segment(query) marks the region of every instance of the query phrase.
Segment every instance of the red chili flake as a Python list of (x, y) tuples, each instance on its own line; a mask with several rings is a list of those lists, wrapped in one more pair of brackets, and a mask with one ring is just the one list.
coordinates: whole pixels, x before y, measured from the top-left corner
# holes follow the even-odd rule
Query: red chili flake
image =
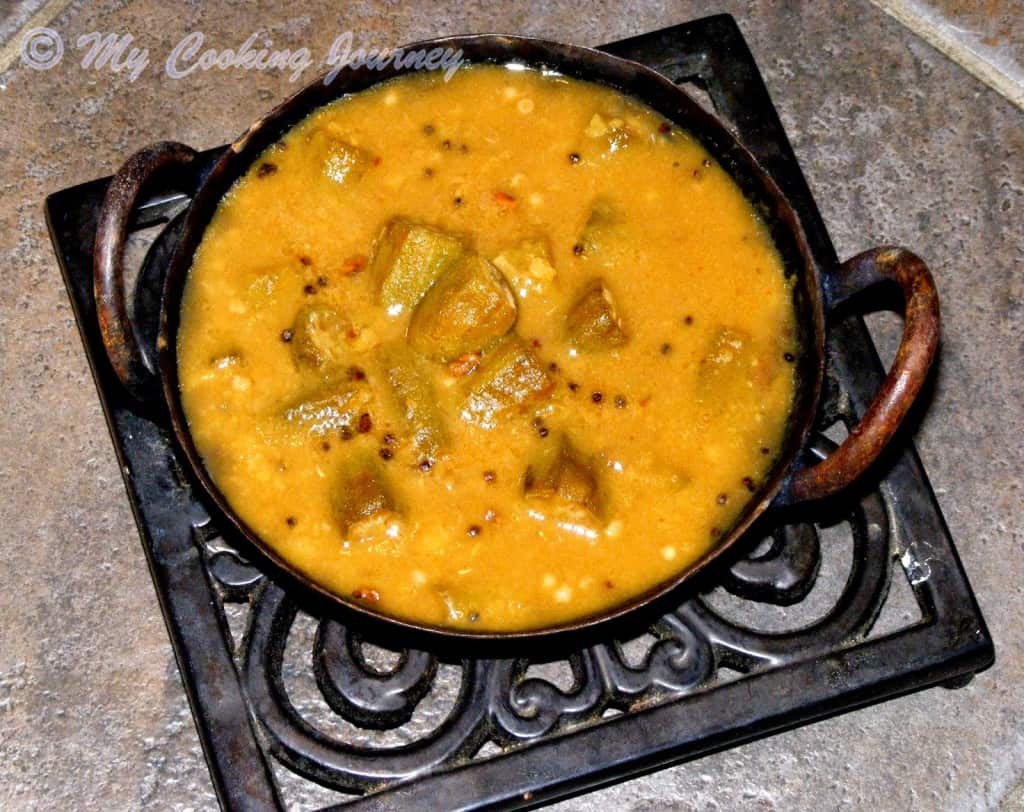
[(427, 135), (432, 135), (435, 131), (435, 127), (431, 124), (426, 124), (423, 128), (423, 133)]
[(555, 373), (559, 372), (559, 365), (555, 362), (550, 362), (548, 367), (550, 372)]
[(357, 588), (352, 594), (356, 600), (373, 602), (375, 603), (380, 601), (380, 594), (377, 590), (370, 588)]
[(687, 326), (692, 325), (694, 320), (692, 315), (686, 315), (684, 318), (684, 324), (689, 325)]
[(388, 445), (393, 445), (398, 441), (394, 434), (386, 433), (383, 438), (383, 441)]
[(720, 529), (716, 527), (712, 527), (710, 533), (710, 534), (713, 538), (717, 538), (721, 534), (721, 530)]
[(373, 426), (371, 415), (368, 413), (362, 413), (359, 418), (358, 423), (358, 432), (364, 434), (370, 432)]
[(482, 357), (480, 352), (470, 352), (462, 355), (448, 365), (448, 370), (453, 376), (462, 377), (471, 374), (479, 367)]
[(492, 470), (485, 470), (483, 474), (484, 481), (490, 484), (496, 482), (496, 472)]
[(543, 439), (549, 435), (549, 431), (547, 427), (542, 426), (538, 431), (539, 436)]
[(461, 196), (456, 196), (453, 201), (455, 206), (458, 207), (462, 205), (463, 199)]
[(299, 258), (300, 263), (305, 266), (310, 266), (312, 263), (312, 259), (308, 256), (302, 254)]
[(539, 348), (543, 345), (539, 338), (535, 337), (531, 339), (531, 345), (535, 348)]
[(459, 152), (464, 154), (469, 152), (469, 148), (467, 144), (463, 143), (461, 143), (459, 148)]
[(592, 393), (591, 398), (592, 402), (596, 404), (600, 404), (603, 399), (603, 395), (600, 391), (596, 391)]
[(666, 355), (670, 354), (672, 350), (672, 345), (666, 342), (661, 345), (660, 350), (661, 354)]
[(339, 430), (339, 435), (342, 441), (347, 441), (351, 440), (354, 435), (351, 427), (347, 425), (343, 425)]
[(610, 579), (606, 579), (604, 582), (604, 586), (608, 589), (613, 589), (615, 585), (613, 581)]
[(434, 169), (430, 167), (426, 167), (424, 170), (424, 175), (428, 178), (433, 177), (434, 173)]
[(706, 158), (702, 160), (702, 164), (705, 168), (709, 168), (712, 164), (711, 160), (707, 158)]
[(423, 459), (418, 466), (420, 471), (425, 473), (430, 471), (432, 467), (433, 463), (430, 459)]
[(783, 356), (784, 360), (788, 363), (792, 363), (796, 361), (794, 354), (789, 352), (785, 352)]
[(467, 533), (470, 537), (474, 537), (478, 536), (482, 532), (482, 528), (478, 525), (474, 524), (467, 529)]
[(768, 447), (761, 447), (759, 452), (763, 455), (767, 456), (771, 453), (771, 449)]
[(575, 382), (569, 382), (568, 387), (572, 392), (576, 392), (579, 388), (579, 384)]
[(752, 493), (756, 491), (756, 485), (753, 479), (749, 476), (743, 478), (742, 481), (743, 485)]
[(668, 123), (664, 122), (660, 124), (658, 129), (661, 134), (669, 134), (671, 131), (671, 127)]
[(581, 256), (584, 252), (584, 246), (580, 243), (576, 243), (573, 247), (573, 254), (577, 256)]
[(511, 210), (515, 208), (517, 204), (516, 198), (501, 190), (494, 192), (493, 197), (494, 201), (500, 206), (506, 210)]
[(393, 450), (387, 447), (381, 447), (378, 452), (380, 457), (385, 461), (390, 460), (393, 456)]
[(277, 172), (278, 168), (276, 164), (269, 162), (264, 162), (259, 167), (257, 171), (257, 176), (261, 178), (269, 176)]
[(364, 268), (367, 262), (367, 256), (361, 255), (355, 255), (347, 259), (342, 265), (341, 272), (343, 275), (350, 276), (356, 274)]
[(323, 441), (321, 445), (322, 450), (326, 452), (330, 451), (331, 450), (331, 446), (329, 442), (327, 441)]
[(575, 152), (573, 152), (568, 155), (570, 163), (574, 164), (578, 164), (580, 162), (581, 158), (579, 154)]
[(293, 516), (288, 516), (285, 520), (286, 524), (290, 527), (294, 527), (297, 522), (296, 518)]
[(366, 379), (366, 372), (360, 367), (352, 364), (347, 371), (347, 376), (350, 381), (362, 381)]
[(728, 497), (726, 493), (719, 493), (716, 499), (718, 505), (724, 505), (728, 502)]
[(316, 288), (313, 284), (308, 284), (304, 286), (303, 291), (306, 295), (312, 295), (316, 293)]
[(467, 616), (470, 622), (474, 623), (478, 621), (480, 616), (478, 612), (472, 612)]
[(281, 332), (280, 337), (283, 342), (288, 343), (292, 341), (293, 337), (293, 333), (290, 329), (286, 329)]
[(382, 161), (382, 157), (376, 155), (373, 159), (372, 164), (374, 167), (378, 167), (381, 165)]
[(452, 146), (452, 142), (448, 139), (446, 139), (442, 141), (442, 148), (446, 150), (450, 150)]
[(327, 286), (329, 280), (323, 275), (317, 277), (317, 285), (322, 288)]

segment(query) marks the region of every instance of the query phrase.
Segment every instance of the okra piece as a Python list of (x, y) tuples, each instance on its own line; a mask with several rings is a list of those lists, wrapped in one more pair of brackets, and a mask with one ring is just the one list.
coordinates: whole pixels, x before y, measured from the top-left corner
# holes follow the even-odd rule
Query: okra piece
[(528, 467), (523, 480), (523, 495), (528, 498), (557, 499), (583, 507), (599, 516), (601, 506), (598, 481), (591, 462), (576, 450), (564, 434), (556, 445), (550, 446), (540, 460)]
[(557, 273), (553, 265), (549, 244), (546, 238), (535, 238), (522, 241), (516, 245), (503, 251), (493, 259), (494, 265), (509, 279), (516, 285), (546, 283), (550, 282), (556, 277)]
[(711, 341), (700, 363), (698, 374), (698, 391), (702, 401), (719, 400), (725, 402), (734, 400), (756, 385), (770, 382), (777, 368), (770, 359), (762, 358), (750, 336), (746, 333), (732, 328), (722, 328)]
[(356, 181), (372, 166), (373, 158), (368, 152), (342, 139), (321, 127), (315, 129), (307, 135), (306, 142), (309, 147), (309, 154), (317, 156), (320, 160), (322, 174), (328, 179), (338, 184), (344, 184)]
[(601, 280), (595, 280), (589, 284), (568, 311), (566, 319), (566, 328), (570, 342), (580, 349), (598, 351), (623, 345), (629, 340), (617, 311), (612, 294)]
[(310, 434), (320, 436), (346, 428), (351, 428), (355, 425), (360, 412), (356, 388), (348, 388), (333, 393), (316, 395), (292, 403), (283, 410), (282, 415), (287, 422), (305, 430)]
[(386, 376), (395, 400), (406, 422), (417, 450), (429, 460), (437, 460), (447, 442), (447, 433), (442, 416), (438, 408), (434, 392), (426, 373), (418, 359), (405, 348), (393, 347), (384, 352), (383, 362)]
[(331, 496), (331, 504), (335, 520), (343, 534), (347, 534), (351, 526), (360, 521), (371, 517), (383, 511), (395, 511), (395, 504), (380, 466), (369, 452), (347, 456), (340, 466)]
[(448, 361), (468, 352), (480, 350), (512, 329), (518, 315), (515, 297), (504, 276), (489, 261), (477, 255), (467, 254), (458, 259), (434, 284), (425, 294), (413, 312), (407, 335), (410, 345), (418, 352), (441, 361)]
[(329, 137), (327, 142), (323, 170), (325, 175), (334, 182), (340, 184), (357, 180), (363, 175), (372, 163), (372, 158), (366, 151), (351, 145), (339, 139)]
[(380, 285), (380, 301), (390, 315), (396, 315), (415, 306), (431, 286), (463, 251), (460, 239), (427, 226), (405, 220), (396, 220), (387, 226), (377, 241), (370, 270)]
[(521, 407), (537, 401), (551, 393), (553, 383), (541, 362), (521, 339), (513, 334), (491, 349), (484, 357), (482, 366), (469, 380), (469, 387), (462, 409), (463, 418), (487, 426), (491, 426), (496, 415), (514, 407)]
[(599, 199), (593, 203), (590, 214), (577, 242), (585, 255), (600, 251), (614, 236), (619, 227), (621, 219), (619, 211), (609, 200)]
[(345, 337), (348, 324), (335, 309), (325, 305), (314, 304), (303, 307), (297, 315), (290, 331), (290, 345), (293, 358), (298, 368), (317, 369), (342, 363), (347, 355), (347, 347)]

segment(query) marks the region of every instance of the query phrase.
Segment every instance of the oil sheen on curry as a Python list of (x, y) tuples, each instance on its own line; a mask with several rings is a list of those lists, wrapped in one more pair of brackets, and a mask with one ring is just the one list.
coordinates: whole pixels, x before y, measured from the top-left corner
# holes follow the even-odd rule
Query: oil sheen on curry
[(479, 66), (461, 69), (449, 82), (429, 73), (400, 78), (318, 109), (267, 150), (224, 199), (207, 230), (187, 280), (177, 344), (181, 394), (191, 433), (212, 478), (241, 518), (285, 560), (329, 591), (395, 617), (438, 627), (491, 632), (530, 631), (581, 619), (636, 597), (686, 568), (727, 532), (769, 469), (782, 441), (794, 394), (794, 317), (791, 288), (765, 225), (733, 181), (694, 138), (633, 99), (601, 86), (527, 70)]

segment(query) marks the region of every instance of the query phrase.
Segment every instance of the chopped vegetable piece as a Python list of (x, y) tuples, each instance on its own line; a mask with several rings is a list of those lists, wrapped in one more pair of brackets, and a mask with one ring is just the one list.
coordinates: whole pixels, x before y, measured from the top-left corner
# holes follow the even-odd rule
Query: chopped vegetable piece
[(352, 427), (358, 419), (360, 405), (357, 396), (357, 390), (353, 387), (336, 392), (312, 397), (295, 402), (284, 409), (283, 416), (285, 420), (306, 430), (309, 434), (321, 436), (330, 432)]
[(510, 330), (518, 317), (515, 298), (503, 275), (487, 260), (477, 255), (464, 255), (438, 279), (422, 298), (413, 313), (408, 330), (408, 339), (414, 350), (443, 361), (454, 359), (465, 353), (481, 349)]
[(520, 407), (536, 401), (550, 393), (553, 387), (553, 381), (548, 375), (544, 365), (521, 339), (514, 334), (495, 347), (484, 357), (483, 366), (469, 379), (470, 384), (462, 411), (463, 419), (490, 427), (497, 414), (513, 407)]
[(342, 533), (346, 535), (352, 525), (364, 519), (372, 517), (382, 511), (395, 511), (395, 505), (382, 471), (372, 455), (364, 453), (346, 457), (338, 472), (338, 478), (331, 496), (331, 504), (335, 519)]
[(380, 300), (391, 315), (396, 315), (404, 310), (413, 308), (437, 279), (461, 253), (462, 245), (459, 239), (426, 226), (404, 220), (397, 220), (389, 224), (377, 241), (370, 271), (380, 283)]
[(601, 280), (595, 280), (589, 284), (567, 313), (566, 326), (569, 339), (574, 346), (587, 350), (602, 350), (623, 345), (628, 339), (610, 291)]
[(552, 280), (556, 275), (556, 271), (552, 263), (550, 251), (546, 241), (542, 239), (525, 240), (514, 247), (506, 250), (493, 259), (494, 264), (518, 287), (528, 284), (544, 283)]
[(366, 151), (321, 129), (312, 132), (308, 138), (310, 145), (316, 149), (322, 157), (322, 170), (325, 177), (337, 184), (344, 184), (358, 180), (374, 163), (373, 157)]
[(290, 347), (294, 360), (299, 367), (317, 369), (329, 365), (334, 365), (342, 363), (347, 353), (345, 338), (349, 325), (334, 308), (324, 305), (311, 304), (304, 307), (300, 310), (291, 329)]
[(732, 400), (751, 387), (767, 388), (781, 365), (775, 354), (761, 352), (747, 333), (731, 328), (723, 328), (715, 336), (701, 361), (698, 376), (698, 391), (702, 400)]
[(600, 513), (600, 499), (598, 481), (592, 464), (575, 449), (564, 434), (556, 445), (547, 447), (548, 451), (535, 463), (528, 467), (523, 480), (524, 495), (528, 498), (555, 498), (582, 506), (596, 515)]
[(592, 205), (591, 212), (577, 241), (576, 245), (581, 246), (583, 254), (591, 254), (598, 251), (607, 246), (609, 240), (613, 238), (621, 222), (621, 216), (615, 206), (607, 200), (598, 198)]
[(383, 360), (387, 378), (396, 402), (406, 421), (411, 432), (413, 441), (420, 454), (432, 460), (437, 459), (447, 442), (447, 432), (432, 387), (426, 374), (413, 354), (403, 347), (391, 347), (384, 354)]

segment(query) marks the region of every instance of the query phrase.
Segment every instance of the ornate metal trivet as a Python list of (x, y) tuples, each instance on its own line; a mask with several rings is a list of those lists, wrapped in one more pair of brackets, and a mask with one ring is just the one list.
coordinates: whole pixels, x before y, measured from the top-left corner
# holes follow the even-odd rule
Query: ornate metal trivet
[[(643, 628), (625, 629), (620, 640), (590, 641), (576, 650), (533, 653), (541, 659), (472, 657), (422, 649), (393, 652), (310, 606), (299, 606), (285, 589), (245, 561), (213, 525), (175, 458), (171, 437), (158, 415), (140, 413), (121, 391), (107, 364), (95, 323), (91, 269), (93, 233), (106, 178), (56, 193), (46, 201), (51, 233), (105, 409), (132, 504), (218, 796), (227, 809), (257, 809), (335, 805), (433, 809), (535, 804), (932, 684), (960, 685), (993, 661), (991, 641), (917, 456), (909, 444), (887, 455), (868, 486), (837, 501), (785, 517), (788, 523), (757, 528), (742, 555), (718, 570), (678, 606)], [(717, 16), (617, 43), (606, 50), (647, 63), (677, 81), (696, 84), (775, 178), (799, 212), (819, 266), (835, 265), (835, 253), (745, 42), (731, 17)], [(837, 426), (851, 425), (881, 381), (880, 365), (861, 319), (853, 317), (830, 327), (829, 370), (816, 450), (823, 454)], [(148, 248), (136, 295), (136, 313), (152, 313), (160, 269), (175, 241), (175, 215), (188, 203), (173, 177), (159, 179), (134, 223), (137, 251)], [(154, 238), (153, 226), (172, 223)], [(206, 168), (219, 149), (204, 155)]]

